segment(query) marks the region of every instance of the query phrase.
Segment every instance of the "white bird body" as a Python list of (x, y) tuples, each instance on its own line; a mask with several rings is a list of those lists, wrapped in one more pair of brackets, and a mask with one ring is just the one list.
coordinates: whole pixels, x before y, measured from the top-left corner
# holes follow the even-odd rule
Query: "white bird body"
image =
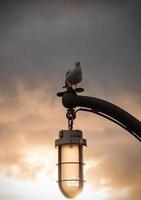
[(69, 72), (66, 73), (66, 77), (65, 82), (69, 87), (72, 87), (74, 84), (76, 88), (76, 86), (80, 81), (81, 83), (82, 77), (82, 70), (80, 64), (80, 62), (76, 62), (75, 65), (76, 66), (71, 69), (67, 71)]

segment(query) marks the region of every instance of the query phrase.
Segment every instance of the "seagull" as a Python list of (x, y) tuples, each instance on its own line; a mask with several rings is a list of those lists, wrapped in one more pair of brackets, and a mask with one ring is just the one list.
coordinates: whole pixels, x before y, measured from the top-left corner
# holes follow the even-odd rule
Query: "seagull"
[(67, 71), (66, 76), (65, 82), (65, 86), (62, 88), (68, 87), (66, 88), (71, 87), (74, 85), (76, 89), (76, 85), (80, 82), (81, 82), (82, 78), (82, 70), (80, 64), (80, 62), (75, 62), (75, 67)]

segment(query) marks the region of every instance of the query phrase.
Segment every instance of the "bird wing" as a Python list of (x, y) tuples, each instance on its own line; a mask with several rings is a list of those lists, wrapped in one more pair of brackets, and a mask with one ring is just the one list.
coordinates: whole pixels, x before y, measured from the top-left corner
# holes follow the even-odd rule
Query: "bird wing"
[(70, 71), (69, 69), (66, 73), (66, 78), (70, 72)]
[(82, 72), (81, 67), (76, 67), (74, 68), (68, 71), (70, 72), (68, 74), (67, 72), (66, 81), (69, 85), (74, 85), (78, 83), (82, 80)]

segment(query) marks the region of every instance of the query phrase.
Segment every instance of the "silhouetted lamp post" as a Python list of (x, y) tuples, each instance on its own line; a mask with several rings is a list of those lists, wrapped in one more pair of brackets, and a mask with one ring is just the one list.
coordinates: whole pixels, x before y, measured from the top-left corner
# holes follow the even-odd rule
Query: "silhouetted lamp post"
[[(62, 97), (62, 102), (64, 107), (67, 108), (67, 113), (66, 115), (68, 119), (68, 130), (63, 130), (59, 132), (59, 139), (55, 140), (55, 144), (58, 148), (58, 181), (59, 187), (64, 196), (68, 198), (74, 198), (78, 193), (82, 191), (84, 179), (83, 176), (83, 146), (86, 146), (86, 140), (82, 138), (82, 131), (78, 130), (73, 130), (73, 121), (76, 117), (76, 112), (81, 111), (86, 111), (94, 113), (103, 117), (115, 123), (125, 129), (140, 141), (141, 141), (141, 122), (133, 116), (121, 108), (107, 101), (93, 97), (83, 96), (77, 95), (78, 91), (79, 93), (85, 90), (81, 88), (72, 89), (74, 88), (68, 86), (66, 91), (57, 93), (57, 96)], [(79, 107), (77, 110), (73, 109)]]

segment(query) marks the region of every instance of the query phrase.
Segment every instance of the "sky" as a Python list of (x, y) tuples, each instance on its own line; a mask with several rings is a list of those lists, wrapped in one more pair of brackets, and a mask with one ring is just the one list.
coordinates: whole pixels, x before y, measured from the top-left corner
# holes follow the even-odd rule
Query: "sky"
[[(67, 129), (66, 111), (56, 93), (63, 90), (66, 71), (75, 64), (73, 63), (80, 60), (83, 72), (83, 81), (78, 85), (85, 88), (83, 95), (93, 96), (107, 100), (121, 107), (139, 119), (141, 119), (141, 92), (140, 88), (141, 82), (141, 17), (140, 8), (141, 4), (139, 0), (96, 0), (58, 1), (38, 0), (16, 1), (0, 1), (0, 200), (36, 200), (40, 199), (61, 200), (65, 199), (59, 190), (56, 182), (57, 178), (57, 150), (54, 146), (54, 142), (58, 135), (60, 129)], [(85, 178), (86, 182), (83, 191), (76, 199), (81, 200), (86, 199), (91, 200), (95, 199), (100, 200), (141, 200), (141, 147), (140, 142), (121, 128), (107, 120), (92, 114), (91, 113), (78, 113), (74, 124), (74, 128), (83, 130), (84, 136), (87, 140), (88, 145), (84, 152), (85, 162)]]

